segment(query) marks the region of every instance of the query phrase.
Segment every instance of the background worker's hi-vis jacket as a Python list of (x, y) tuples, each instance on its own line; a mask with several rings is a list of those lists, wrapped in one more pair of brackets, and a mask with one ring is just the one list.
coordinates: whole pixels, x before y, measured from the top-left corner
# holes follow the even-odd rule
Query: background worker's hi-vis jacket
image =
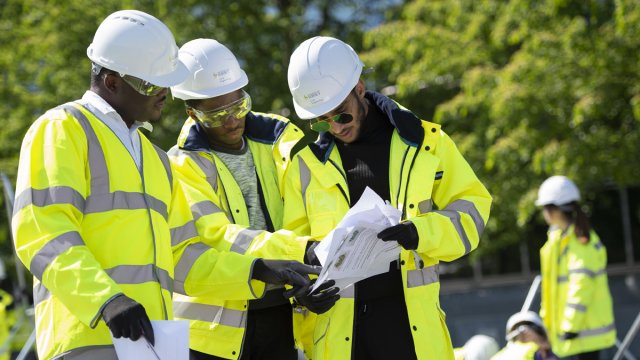
[(140, 134), (142, 160), (140, 170), (123, 144), (109, 127), (77, 103), (69, 103), (46, 112), (29, 128), (22, 145), (12, 226), (17, 254), (34, 276), (34, 296), (38, 354), (40, 359), (49, 359), (71, 354), (84, 353), (87, 358), (100, 359), (102, 354), (113, 354), (110, 331), (101, 319), (101, 312), (106, 302), (122, 292), (143, 305), (150, 319), (173, 319), (172, 291), (196, 295), (209, 294), (241, 299), (262, 296), (265, 283), (250, 280), (254, 258), (231, 253), (221, 253), (199, 242), (191, 214), (181, 189), (174, 181), (168, 157)]
[[(409, 219), (416, 225), (420, 240), (416, 251), (401, 250), (400, 261), (404, 292), (416, 353), (419, 359), (453, 359), (453, 349), (439, 301), (438, 262), (455, 260), (475, 249), (489, 216), (491, 197), (457, 149), (453, 142), (437, 125), (420, 119), (388, 98), (377, 93), (367, 92), (366, 97), (384, 113), (395, 127), (391, 142), (389, 168), (389, 194), (393, 206), (403, 211), (403, 219)], [(337, 225), (349, 208), (349, 192), (340, 157), (332, 136), (324, 132), (316, 142), (306, 147), (293, 157), (285, 178), (284, 200), (285, 204), (284, 228), (320, 240)], [(343, 291), (340, 299), (332, 309), (317, 317), (313, 338), (313, 359), (350, 359), (353, 335), (354, 294)]]
[[(190, 118), (185, 122), (178, 140), (178, 144), (169, 151), (170, 159), (176, 171), (176, 178), (182, 186), (194, 217), (197, 230), (204, 242), (221, 251), (248, 254), (262, 258), (296, 260), (302, 262), (308, 237), (300, 238), (290, 231), (283, 230), (272, 232), (282, 227), (283, 206), (280, 185), (288, 162), (291, 149), (304, 134), (287, 119), (277, 115), (251, 112), (246, 115), (244, 136), (254, 161), (260, 200), (268, 231), (250, 229), (248, 210), (240, 188), (233, 175), (221, 160), (209, 147), (207, 138), (201, 126)], [(174, 299), (174, 311), (176, 318), (190, 320), (190, 349), (225, 358), (234, 359), (241, 355), (246, 326), (248, 301), (235, 301), (218, 296), (191, 297), (176, 295)]]
[[(542, 279), (541, 316), (545, 325), (554, 352), (561, 357), (608, 348), (615, 344), (616, 336), (611, 295), (609, 289), (606, 271), (607, 257), (606, 249), (595, 232), (590, 232), (590, 241), (583, 245), (576, 237), (573, 226), (569, 226), (564, 234), (560, 228), (549, 231), (547, 243), (541, 248), (541, 269)], [(570, 340), (564, 340), (559, 337), (566, 332), (578, 333), (577, 337)]]

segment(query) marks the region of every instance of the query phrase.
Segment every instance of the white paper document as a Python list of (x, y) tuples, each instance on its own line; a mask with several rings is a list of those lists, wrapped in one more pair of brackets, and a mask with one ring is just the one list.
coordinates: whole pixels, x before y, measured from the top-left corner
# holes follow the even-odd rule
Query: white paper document
[(134, 342), (127, 338), (113, 338), (115, 349), (119, 360), (189, 360), (189, 325), (188, 321), (182, 320), (151, 320), (154, 333), (155, 345), (154, 347), (143, 337)]
[(399, 259), (400, 247), (396, 242), (385, 242), (377, 238), (377, 234), (388, 227), (399, 223), (401, 212), (383, 201), (374, 191), (367, 187), (358, 202), (347, 212), (342, 220), (320, 243), (315, 250), (316, 255), (323, 266), (322, 272), (314, 285), (314, 289), (327, 280), (333, 279), (342, 291), (347, 287), (360, 280), (389, 271), (389, 262)]

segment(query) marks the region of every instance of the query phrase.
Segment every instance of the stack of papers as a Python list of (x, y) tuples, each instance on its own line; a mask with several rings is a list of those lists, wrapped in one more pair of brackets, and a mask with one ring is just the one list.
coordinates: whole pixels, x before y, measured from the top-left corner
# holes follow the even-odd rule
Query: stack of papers
[(327, 280), (333, 279), (342, 291), (357, 281), (389, 271), (389, 263), (399, 258), (400, 247), (396, 241), (385, 242), (377, 238), (377, 234), (388, 227), (399, 223), (401, 216), (401, 212), (382, 200), (374, 191), (367, 187), (359, 200), (346, 214), (340, 223), (321, 242), (314, 250), (323, 268), (312, 290), (314, 290)]

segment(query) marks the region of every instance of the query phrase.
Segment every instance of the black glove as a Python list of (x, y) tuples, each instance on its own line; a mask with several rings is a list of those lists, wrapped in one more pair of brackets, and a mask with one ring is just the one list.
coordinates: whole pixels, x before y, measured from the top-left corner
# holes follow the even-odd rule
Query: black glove
[(417, 230), (414, 224), (410, 221), (406, 221), (396, 225), (388, 228), (378, 233), (377, 237), (384, 241), (397, 241), (404, 249), (409, 250), (415, 250), (418, 246), (419, 238)]
[(313, 274), (318, 275), (321, 270), (320, 266), (307, 265), (291, 260), (275, 260), (257, 259), (254, 264), (252, 278), (267, 283), (278, 285), (290, 285), (294, 288), (284, 292), (284, 296), (288, 298), (294, 296), (300, 296), (304, 294), (310, 283), (310, 278), (306, 275)]
[(296, 298), (297, 303), (305, 307), (310, 311), (317, 314), (322, 314), (330, 309), (340, 297), (337, 293), (341, 290), (335, 286), (335, 280), (329, 280), (320, 285), (315, 291), (311, 292), (311, 288), (315, 282), (315, 280), (313, 280), (305, 294)]
[(115, 338), (124, 337), (136, 341), (143, 335), (153, 346), (155, 341), (154, 337), (153, 328), (144, 308), (141, 304), (130, 298), (124, 295), (119, 295), (111, 300), (102, 311), (102, 317)]
[(563, 340), (570, 340), (575, 338), (579, 335), (577, 333), (571, 332), (566, 332), (559, 337)]

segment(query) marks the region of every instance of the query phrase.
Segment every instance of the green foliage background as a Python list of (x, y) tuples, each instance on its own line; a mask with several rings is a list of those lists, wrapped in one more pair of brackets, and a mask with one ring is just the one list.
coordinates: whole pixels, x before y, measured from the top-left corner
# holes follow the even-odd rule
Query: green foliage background
[[(97, 26), (111, 12), (129, 7), (149, 12), (164, 21), (174, 33), (179, 46), (197, 37), (212, 37), (227, 45), (238, 56), (250, 78), (249, 89), (257, 109), (294, 117), (285, 75), (291, 51), (302, 41), (317, 34), (336, 36), (350, 43), (376, 71), (366, 79), (370, 88), (387, 93), (422, 117), (443, 124), (494, 196), (492, 215), (480, 249), (472, 254), (493, 263), (489, 271), (501, 272), (514, 269), (498, 260), (526, 236), (540, 235), (541, 223), (533, 205), (536, 190), (543, 179), (552, 174), (565, 174), (575, 179), (585, 195), (587, 210), (616, 209), (615, 201), (597, 201), (604, 190), (638, 185), (640, 176), (640, 80), (640, 3), (636, 0), (426, 0), (406, 1), (327, 0), (145, 1), (91, 1), (0, 0), (0, 170), (14, 179), (21, 141), (29, 125), (48, 108), (80, 97), (88, 87), (90, 65), (85, 53)], [(173, 144), (185, 115), (181, 101), (170, 101), (163, 122), (148, 136), (166, 150)], [(7, 220), (3, 211), (0, 217), (0, 251), (6, 257), (10, 252)], [(639, 213), (637, 201), (631, 203), (635, 214)]]

